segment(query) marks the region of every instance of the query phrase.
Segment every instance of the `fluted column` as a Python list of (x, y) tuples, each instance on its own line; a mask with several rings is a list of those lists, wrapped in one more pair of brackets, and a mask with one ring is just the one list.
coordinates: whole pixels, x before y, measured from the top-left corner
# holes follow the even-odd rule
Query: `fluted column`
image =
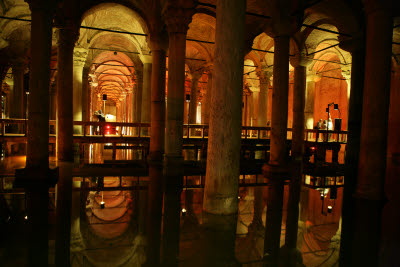
[[(82, 86), (83, 72), (83, 68), (85, 64), (88, 51), (87, 49), (83, 48), (76, 47), (73, 52), (73, 121), (82, 121), (83, 117), (82, 116), (83, 105), (82, 98)], [(82, 126), (74, 126), (74, 134), (82, 134)]]
[(384, 191), (386, 164), (386, 156), (388, 116), (390, 89), (391, 53), (392, 49), (393, 20), (389, 1), (364, 1), (367, 19), (366, 40), (365, 73), (363, 99), (363, 107), (359, 162), (358, 167), (358, 177), (355, 196), (356, 200), (354, 247), (352, 257), (352, 265), (369, 266), (377, 266), (379, 257), (381, 233), (382, 212), (385, 198)]
[[(52, 29), (52, 25), (54, 6), (53, 1), (45, 1), (31, 0), (29, 3), (31, 11), (31, 45), (30, 91), (30, 99), (28, 128), (27, 139), (27, 148), (26, 171), (25, 177), (16, 177), (16, 181), (20, 178), (25, 181), (28, 224), (28, 231), (29, 249), (28, 258), (29, 266), (48, 266), (48, 203), (49, 199), (48, 194), (49, 187), (53, 181), (49, 175), (49, 94)], [(32, 183), (28, 183), (28, 180), (35, 180), (34, 187)]]
[(274, 39), (275, 44), (274, 49), (273, 84), (272, 107), (271, 134), (270, 143), (270, 156), (269, 163), (263, 166), (263, 171), (264, 175), (270, 183), (267, 201), (266, 228), (265, 234), (264, 251), (265, 258), (267, 266), (277, 266), (279, 257), (281, 228), (283, 202), (284, 180), (288, 178), (288, 171), (287, 127), (288, 107), (289, 75), (289, 42), (290, 38), (288, 33), (282, 33)]

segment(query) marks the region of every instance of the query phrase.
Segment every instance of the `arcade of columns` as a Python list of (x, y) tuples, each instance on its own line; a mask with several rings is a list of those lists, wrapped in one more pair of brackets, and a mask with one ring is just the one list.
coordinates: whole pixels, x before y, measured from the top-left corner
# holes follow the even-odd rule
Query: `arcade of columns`
[[(272, 18), (274, 46), (273, 67), (258, 66), (256, 73), (260, 81), (259, 91), (246, 98), (251, 103), (246, 116), (242, 119), (243, 85), (243, 60), (249, 48), (245, 46), (245, 18), (246, 2), (239, 0), (219, 0), (216, 9), (215, 58), (205, 72), (191, 73), (189, 123), (196, 123), (199, 83), (207, 76), (207, 85), (203, 87), (201, 99), (201, 122), (209, 125), (209, 139), (203, 213), (205, 262), (209, 257), (215, 261), (236, 264), (234, 255), (235, 235), (238, 207), (238, 193), (240, 130), (243, 120), (252, 125), (264, 126), (271, 121), (271, 143), (269, 163), (264, 165), (263, 172), (270, 184), (268, 194), (264, 249), (266, 266), (277, 266), (281, 254), (288, 253), (289, 265), (296, 259), (296, 250), (304, 138), (304, 128), (312, 128), (315, 83), (320, 77), (306, 69), (311, 63), (302, 44), (298, 44), (294, 57), (290, 57), (290, 40), (294, 35), (289, 13), (283, 5), (278, 18)], [(182, 188), (183, 168), (182, 145), (185, 102), (185, 60), (186, 36), (194, 11), (194, 4), (176, 5), (168, 3), (162, 15), (157, 0), (150, 21), (148, 40), (151, 54), (144, 59), (143, 70), (135, 71), (136, 94), (128, 91), (129, 97), (119, 101), (117, 120), (151, 122), (150, 152), (148, 160), (150, 180), (146, 235), (148, 239), (147, 264), (177, 265), (179, 246), (179, 201)], [(388, 119), (393, 19), (384, 3), (379, 1), (365, 1), (366, 15), (366, 35), (341, 40), (341, 48), (351, 53), (352, 59), (348, 121), (349, 134), (346, 154), (347, 176), (358, 178), (345, 181), (340, 264), (346, 266), (377, 266), (384, 195), (384, 179), (386, 168), (386, 142), (388, 134)], [(33, 0), (29, 2), (32, 17), (31, 38), (30, 94), (28, 131), (27, 162), (25, 171), (18, 176), (27, 191), (31, 232), (31, 262), (39, 266), (47, 265), (48, 255), (47, 214), (48, 188), (56, 182), (49, 170), (48, 134), (49, 130), (49, 108), (41, 103), (49, 102), (52, 19), (56, 6), (50, 1)], [(73, 19), (74, 4), (66, 4), (58, 35), (57, 111), (57, 156), (59, 171), (57, 215), (56, 266), (69, 266), (71, 227), (73, 136), (80, 129), (73, 129), (72, 122), (90, 118), (91, 110), (97, 110), (101, 101), (96, 94), (82, 95), (85, 85), (81, 77), (88, 77), (88, 70), (84, 65), (88, 52), (74, 47), (79, 35), (79, 27)], [(289, 95), (289, 62), (294, 67), (293, 88), (293, 131), (291, 160), (287, 154), (288, 99)], [(284, 180), (291, 176), (285, 242), (285, 249), (280, 249)], [(13, 65), (14, 87), (12, 101), (22, 101), (23, 68), (19, 61)], [(164, 203), (163, 244), (160, 244), (162, 203), (164, 189)], [(10, 116), (23, 117), (24, 111), (17, 107), (10, 109)], [(165, 102), (166, 59), (168, 51), (168, 75), (167, 106)], [(83, 102), (98, 106), (94, 109), (79, 104)], [(129, 103), (135, 103), (136, 110), (128, 109)], [(161, 177), (165, 177), (166, 184), (163, 190)], [(167, 27), (168, 39), (163, 29), (163, 22)], [(268, 98), (272, 98), (272, 107), (268, 107)], [(160, 260), (160, 246), (164, 253)], [(272, 77), (272, 89), (268, 86)]]

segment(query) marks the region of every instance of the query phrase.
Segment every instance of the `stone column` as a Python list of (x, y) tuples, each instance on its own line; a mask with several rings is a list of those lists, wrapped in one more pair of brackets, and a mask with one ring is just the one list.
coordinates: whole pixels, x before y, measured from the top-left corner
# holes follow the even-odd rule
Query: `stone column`
[(69, 23), (69, 25), (64, 25), (59, 29), (58, 36), (58, 53), (57, 98), (57, 157), (60, 173), (59, 181), (57, 185), (56, 228), (56, 266), (69, 266), (70, 252), (71, 220), (72, 175), (73, 155), (73, 75), (73, 57), (74, 47), (79, 35), (78, 28)]
[[(142, 101), (142, 105), (141, 122), (144, 123), (150, 123), (151, 121), (151, 116), (150, 118), (151, 112), (151, 84), (152, 66), (151, 62), (152, 58), (149, 56), (145, 56), (147, 57), (143, 67), (143, 80)], [(148, 129), (143, 128), (142, 131), (142, 135), (147, 135), (149, 134)]]
[[(149, 170), (149, 175), (150, 179), (148, 191), (148, 206), (146, 224), (146, 233), (148, 246), (146, 252), (147, 260), (146, 264), (149, 266), (158, 266), (160, 262), (161, 223), (163, 198), (162, 186), (163, 182), (163, 163), (162, 161), (164, 152), (165, 132), (165, 91), (166, 69), (166, 52), (165, 45), (166, 41), (161, 33), (156, 29), (152, 29), (150, 37), (150, 45), (152, 57), (151, 88), (151, 123), (150, 150), (148, 158)], [(162, 28), (159, 23), (154, 25)], [(155, 16), (158, 18), (162, 16)], [(156, 8), (154, 10), (160, 10)]]
[[(191, 96), (190, 100), (189, 117), (189, 124), (196, 124), (197, 112), (197, 98), (198, 82), (201, 77), (202, 73), (194, 73), (192, 74), (191, 91), (190, 96)], [(191, 133), (191, 135), (194, 135), (195, 133), (195, 129), (193, 129)]]
[(260, 81), (260, 88), (258, 104), (258, 109), (257, 126), (262, 127), (266, 127), (267, 125), (268, 117), (267, 119), (268, 103), (268, 90), (270, 79), (272, 75), (272, 71), (261, 70), (256, 72), (258, 77), (259, 77)]
[(294, 67), (293, 109), (292, 147), (291, 149), (292, 163), (292, 169), (289, 193), (288, 207), (286, 224), (285, 247), (289, 257), (286, 257), (287, 263), (291, 266), (296, 265), (297, 256), (301, 253), (296, 250), (298, 233), (299, 207), (300, 196), (303, 167), (304, 143), (305, 116), (304, 114), (306, 83), (306, 65), (312, 62), (310, 60), (306, 61), (302, 52), (298, 52), (299, 54), (294, 58), (292, 58), (291, 63)]
[(163, 238), (163, 253), (162, 260), (164, 264), (171, 266), (176, 266), (179, 253), (179, 232), (180, 228), (179, 221), (180, 207), (179, 203), (183, 176), (183, 160), (182, 153), (183, 131), (184, 100), (185, 86), (185, 65), (186, 35), (188, 28), (194, 9), (168, 5), (165, 12), (166, 20), (169, 36), (168, 80), (167, 111), (166, 137), (164, 163), (164, 173), (166, 181), (164, 205)]
[(136, 92), (134, 102), (135, 100), (135, 112), (136, 120), (135, 122), (139, 123), (141, 122), (142, 106), (142, 102), (143, 82), (143, 71), (135, 70), (136, 82)]
[[(204, 101), (204, 103), (202, 103), (202, 123), (205, 124), (209, 124), (210, 108), (212, 92), (212, 85), (213, 81), (212, 68), (209, 69), (208, 73), (207, 92)], [(204, 108), (204, 112), (203, 110)]]
[(88, 76), (90, 69), (90, 68), (86, 66), (87, 67), (83, 67), (82, 76), (82, 120), (85, 121), (90, 121), (89, 113), (89, 109), (90, 91), (89, 93), (90, 88), (88, 82)]
[(22, 58), (20, 61), (14, 62), (14, 64), (12, 64), (13, 86), (12, 95), (12, 105), (10, 111), (10, 118), (14, 118), (19, 119), (23, 118), (25, 113), (24, 104), (24, 90), (23, 86), (24, 82), (24, 71), (25, 67), (23, 63), (23, 62)]
[(382, 213), (385, 197), (384, 192), (387, 140), (388, 116), (390, 89), (391, 57), (392, 46), (393, 22), (391, 10), (387, 1), (364, 1), (367, 19), (366, 40), (365, 73), (363, 99), (363, 107), (358, 177), (355, 196), (356, 200), (354, 243), (352, 258), (352, 265), (369, 266), (378, 266)]
[(240, 0), (222, 0), (217, 2), (216, 42), (213, 87), (219, 89), (212, 92), (210, 110), (210, 122), (206, 176), (203, 205), (203, 225), (207, 239), (204, 244), (204, 248), (208, 253), (204, 259), (208, 264), (220, 266), (233, 266), (237, 264), (234, 251), (238, 206), (239, 159), (241, 140), (241, 116), (243, 81), (243, 68), (245, 37), (245, 19), (246, 1)]
[[(29, 85), (30, 89), (30, 99), (27, 144), (26, 174), (20, 177), (16, 173), (16, 181), (21, 180), (26, 189), (28, 225), (28, 236), (29, 244), (28, 261), (30, 266), (48, 266), (48, 203), (49, 199), (48, 194), (49, 187), (54, 184), (49, 173), (49, 96), (50, 68), (52, 33), (52, 25), (54, 6), (53, 1), (43, 1), (33, 0), (29, 2), (31, 13), (31, 68)], [(32, 182), (27, 182), (34, 180), (34, 186)]]
[(288, 102), (289, 80), (289, 42), (290, 38), (287, 30), (286, 32), (280, 34), (274, 38), (275, 46), (274, 54), (273, 79), (272, 113), (271, 128), (270, 151), (270, 156), (269, 163), (263, 166), (263, 171), (264, 175), (270, 183), (267, 201), (267, 205), (266, 226), (264, 248), (265, 261), (268, 266), (277, 266), (279, 258), (281, 228), (284, 184), (284, 180), (288, 178), (288, 165), (287, 132)]
[[(244, 35), (244, 13), (246, 1), (239, 0), (235, 0), (233, 4), (232, 1), (219, 1), (217, 7), (217, 15), (216, 42), (213, 88), (219, 88), (212, 93), (211, 104), (207, 165), (203, 207), (204, 212), (218, 215), (229, 214), (236, 214), (238, 201), (239, 155), (241, 139), (240, 135), (241, 129), (241, 114), (243, 79)], [(235, 31), (228, 30), (235, 28)], [(229, 73), (231, 75), (223, 75)]]
[[(82, 88), (83, 70), (88, 52), (88, 50), (84, 48), (80, 48), (76, 47), (73, 52), (73, 121), (82, 121), (83, 117), (82, 116), (83, 105), (82, 98)], [(82, 126), (74, 126), (74, 134), (82, 134)]]
[(364, 84), (365, 56), (365, 37), (361, 34), (359, 36), (349, 40), (341, 40), (341, 48), (351, 52), (352, 57), (351, 78), (348, 118), (348, 129), (345, 164), (345, 175), (346, 185), (343, 189), (342, 222), (342, 227), (340, 245), (340, 251), (339, 262), (340, 266), (351, 266), (353, 245), (352, 244), (354, 229), (354, 218), (355, 200), (353, 197), (356, 189), (358, 168), (358, 162), (360, 150), (361, 124), (363, 105), (363, 97), (362, 99)]
[(315, 86), (316, 82), (320, 79), (320, 76), (315, 73), (314, 71), (310, 71), (307, 75), (306, 80), (306, 93), (304, 117), (305, 123), (305, 128), (308, 129), (313, 129), (314, 127), (314, 110), (315, 90)]

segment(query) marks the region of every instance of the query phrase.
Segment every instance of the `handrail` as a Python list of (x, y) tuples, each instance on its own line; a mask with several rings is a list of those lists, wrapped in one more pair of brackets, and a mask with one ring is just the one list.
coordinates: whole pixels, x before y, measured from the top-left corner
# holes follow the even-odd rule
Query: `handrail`
[[(151, 124), (149, 123), (114, 122), (82, 121), (74, 121), (73, 124), (76, 127), (83, 127), (82, 135), (87, 136), (87, 127), (90, 127), (90, 136), (106, 136), (105, 131), (100, 131), (100, 135), (94, 128), (108, 126), (120, 128), (119, 136), (149, 137)], [(334, 142), (347, 143), (347, 131), (324, 130), (318, 129), (305, 129), (305, 141), (314, 142)], [(271, 132), (271, 127), (242, 126), (241, 131), (243, 139), (269, 139)], [(203, 139), (208, 137), (208, 133), (209, 125), (205, 124), (183, 124), (184, 135), (183, 138), (196, 138)], [(6, 125), (17, 124), (27, 124), (27, 119), (10, 119), (0, 119), (0, 123), (1, 127), (0, 136), (5, 136), (12, 133), (6, 133)], [(291, 140), (293, 131), (292, 127), (287, 129), (288, 134), (287, 138)], [(48, 124), (55, 126), (56, 124), (56, 120), (50, 120)], [(18, 134), (26, 135), (26, 130), (22, 128), (23, 132)], [(143, 129), (148, 129), (147, 133), (142, 133)], [(132, 128), (132, 131), (127, 129)]]

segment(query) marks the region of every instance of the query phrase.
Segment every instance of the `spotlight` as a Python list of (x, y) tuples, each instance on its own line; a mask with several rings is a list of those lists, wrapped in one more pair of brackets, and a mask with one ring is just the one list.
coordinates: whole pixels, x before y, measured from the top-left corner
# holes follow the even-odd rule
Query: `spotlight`
[(25, 220), (28, 220), (28, 216), (26, 214), (24, 217)]
[(104, 209), (105, 207), (105, 202), (103, 201), (101, 201), (100, 205), (101, 209)]
[(182, 216), (185, 216), (187, 211), (185, 208), (182, 208)]
[(329, 205), (327, 208), (327, 212), (329, 213), (333, 213), (332, 212), (333, 207)]

